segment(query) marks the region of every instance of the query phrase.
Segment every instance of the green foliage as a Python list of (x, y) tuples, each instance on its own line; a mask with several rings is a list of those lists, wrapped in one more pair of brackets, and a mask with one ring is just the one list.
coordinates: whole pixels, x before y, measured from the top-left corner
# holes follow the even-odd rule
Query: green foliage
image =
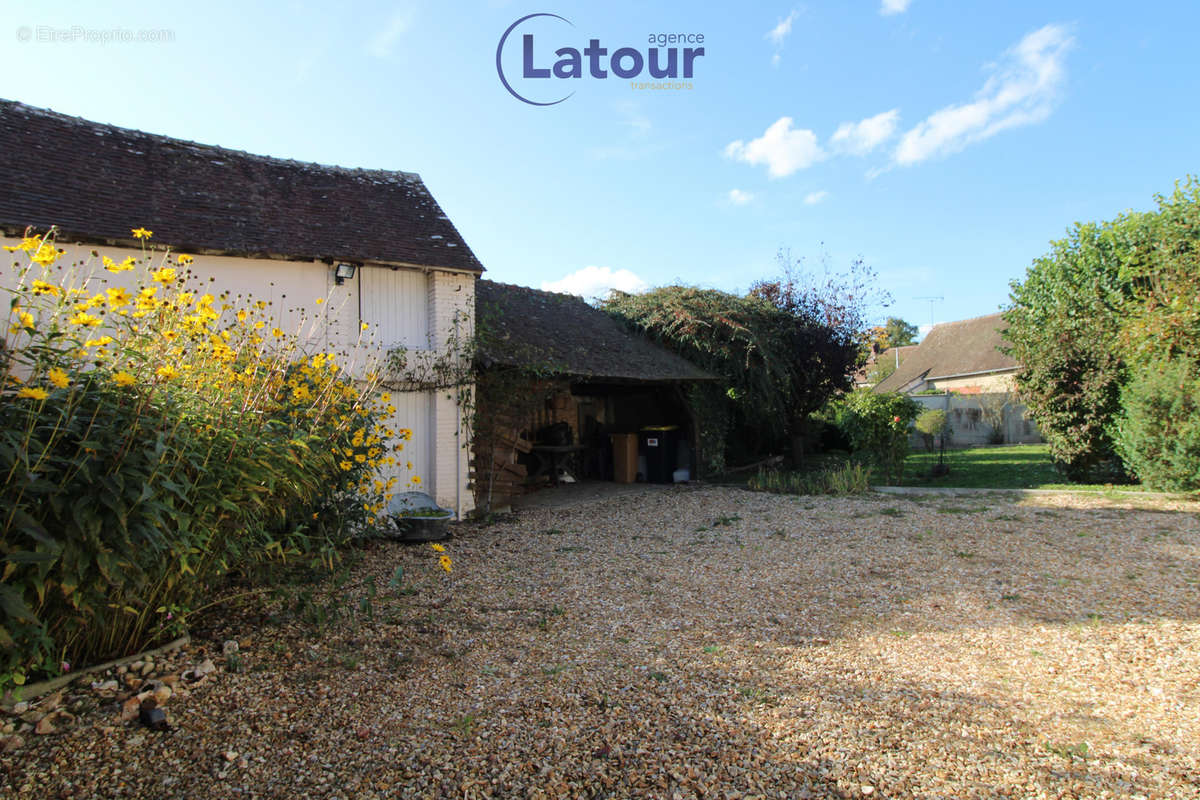
[(1115, 426), (1115, 439), (1117, 450), (1130, 470), (1151, 489), (1182, 492), (1200, 490), (1200, 372), (1193, 363), (1178, 358), (1170, 361), (1153, 363), (1138, 369), (1122, 391), (1122, 412)]
[(883, 327), (883, 348), (900, 347), (914, 344), (919, 330), (917, 326), (897, 317), (888, 317)]
[[(7, 386), (0, 397), (0, 690), (36, 675), (57, 674), (65, 663), (84, 665), (133, 652), (179, 631), (191, 609), (231, 575), (245, 575), (285, 559), (309, 558), (332, 564), (338, 546), (382, 508), (384, 485), (372, 482), (375, 467), (385, 459), (384, 430), (378, 423), (384, 411), (368, 382), (355, 388), (329, 352), (307, 355), (281, 331), (269, 349), (257, 331), (271, 331), (265, 303), (238, 306), (187, 290), (186, 277), (163, 265), (127, 298), (81, 268), (52, 274), (53, 252), (17, 270), (0, 367)], [(27, 253), (42, 253), (48, 238), (27, 238)]]
[(784, 274), (779, 279), (757, 283), (745, 297), (710, 289), (678, 286), (663, 287), (638, 295), (615, 292), (602, 304), (605, 311), (723, 380), (716, 388), (700, 387), (689, 391), (701, 428), (701, 462), (710, 470), (734, 456), (749, 457), (770, 449), (785, 440), (802, 438), (805, 418), (835, 393), (846, 388), (862, 354), (863, 306), (870, 294), (865, 267), (855, 263), (846, 277), (827, 274), (819, 281), (794, 271), (785, 254), (779, 255)]
[(852, 452), (867, 457), (883, 470), (885, 482), (898, 483), (902, 476), (903, 464), (908, 452), (908, 429), (923, 408), (914, 399), (900, 393), (876, 393), (869, 390), (859, 390), (845, 396), (838, 404), (838, 425), (849, 441)]
[(949, 419), (945, 410), (939, 409), (926, 409), (917, 416), (914, 427), (921, 435), (927, 451), (932, 451), (934, 447), (935, 437), (941, 436), (945, 437), (949, 430)]
[(861, 464), (846, 463), (839, 467), (810, 471), (793, 471), (761, 470), (748, 481), (747, 489), (772, 493), (804, 495), (848, 495), (865, 493), (869, 488), (870, 469)]
[(1054, 243), (1050, 253), (1034, 262), (1023, 281), (1011, 284), (1011, 307), (1006, 311), (1008, 351), (1024, 368), (1017, 378), (1018, 389), (1062, 470), (1073, 480), (1110, 480), (1122, 478), (1123, 466), (1113, 442), (1114, 421), (1121, 412), (1122, 388), (1129, 378), (1129, 365), (1180, 358), (1194, 363), (1200, 360), (1200, 208), (1200, 183), (1190, 177), (1168, 197), (1158, 196), (1158, 209), (1149, 213), (1126, 213), (1109, 222), (1077, 224), (1067, 237)]

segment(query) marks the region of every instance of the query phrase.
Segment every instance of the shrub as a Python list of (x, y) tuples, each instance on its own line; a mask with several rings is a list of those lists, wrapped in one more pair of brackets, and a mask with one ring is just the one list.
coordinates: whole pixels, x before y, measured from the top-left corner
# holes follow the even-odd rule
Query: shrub
[(852, 452), (869, 458), (883, 470), (886, 483), (898, 483), (902, 475), (903, 463), (908, 453), (908, 429), (921, 410), (920, 403), (907, 396), (896, 392), (886, 393), (875, 393), (869, 390), (859, 390), (845, 396), (838, 413), (838, 424), (849, 440)]
[[(355, 384), (335, 352), (307, 352), (302, 337), (279, 330), (266, 302), (193, 291), (188, 256), (151, 252), (118, 264), (108, 259), (63, 269), (50, 232), (10, 248), (25, 257), (15, 267), (0, 366), (0, 563), (4, 572), (0, 592), (0, 690), (36, 674), (55, 674), (68, 663), (82, 664), (128, 653), (178, 631), (191, 607), (230, 573), (247, 573), (271, 561), (306, 555), (332, 564), (338, 546), (382, 510), (395, 481), (376, 478), (376, 468), (396, 463), (388, 440), (412, 436), (380, 425), (382, 414), (395, 412), (374, 379)], [(107, 282), (124, 271), (136, 277), (132, 289)]]
[(1124, 470), (1112, 439), (1121, 407), (1122, 390), (1136, 365), (1178, 358), (1200, 361), (1200, 305), (1193, 300), (1200, 291), (1200, 181), (1190, 176), (1168, 196), (1156, 196), (1157, 208), (1149, 212), (1127, 213), (1105, 223), (1078, 224), (1043, 257), (1035, 260), (1023, 280), (1011, 283), (1012, 306), (1005, 312), (1007, 351), (1023, 367), (1016, 377), (1018, 393), (1042, 433), (1058, 466), (1072, 479), (1102, 481), (1122, 479)]
[(1114, 437), (1118, 453), (1133, 473), (1150, 488), (1167, 491), (1200, 491), (1200, 371), (1191, 363), (1176, 359), (1148, 365), (1138, 370), (1121, 393), (1123, 412), (1116, 423)]
[(949, 431), (949, 421), (947, 413), (941, 409), (928, 409), (918, 414), (914, 426), (921, 436), (927, 451), (934, 450), (935, 437), (942, 436), (943, 443)]

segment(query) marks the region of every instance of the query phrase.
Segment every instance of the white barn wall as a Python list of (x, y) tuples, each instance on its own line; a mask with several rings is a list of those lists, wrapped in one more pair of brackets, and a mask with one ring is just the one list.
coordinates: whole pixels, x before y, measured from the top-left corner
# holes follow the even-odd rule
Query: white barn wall
[[(266, 301), (277, 325), (290, 333), (300, 333), (302, 309), (310, 319), (303, 332), (313, 348), (342, 352), (359, 341), (362, 322), (369, 324), (378, 355), (399, 344), (416, 351), (444, 347), (453, 337), (456, 324), (469, 336), (474, 313), (474, 274), (369, 264), (358, 269), (354, 278), (337, 287), (331, 266), (321, 262), (196, 254), (189, 271), (199, 279), (198, 291), (227, 292)], [(402, 485), (410, 476), (403, 464), (411, 460), (425, 490), (441, 504), (463, 515), (473, 508), (466, 446), (460, 427), (461, 413), (447, 391), (390, 392), (397, 410), (393, 427), (411, 428), (414, 438), (407, 444), (394, 474)], [(76, 285), (85, 280), (92, 292), (115, 286), (132, 287), (136, 272), (108, 273), (92, 250), (119, 262), (128, 256), (142, 257), (141, 249), (58, 243), (66, 252), (55, 265), (77, 271)], [(0, 251), (0, 256), (8, 256), (0, 271), (0, 286), (14, 287), (16, 276), (9, 264), (23, 261), (24, 255)], [(0, 245), (17, 245), (19, 238), (0, 237)]]

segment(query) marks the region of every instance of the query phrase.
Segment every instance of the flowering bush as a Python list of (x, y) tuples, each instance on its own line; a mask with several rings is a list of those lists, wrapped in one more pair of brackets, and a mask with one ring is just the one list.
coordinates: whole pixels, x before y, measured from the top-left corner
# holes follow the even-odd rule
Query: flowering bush
[(849, 441), (853, 452), (866, 456), (882, 468), (886, 483), (899, 483), (902, 476), (903, 463), (908, 453), (909, 429), (922, 407), (918, 402), (907, 396), (896, 392), (876, 393), (868, 389), (851, 392), (840, 401), (837, 413), (837, 424)]
[(366, 364), (354, 365), (347, 354), (316, 350), (306, 344), (305, 326), (321, 331), (322, 317), (302, 315), (301, 330), (286, 333), (267, 302), (204, 291), (187, 269), (193, 258), (149, 249), (150, 230), (133, 229), (144, 254), (119, 261), (97, 255), (86, 263), (63, 267), (52, 233), (25, 236), (15, 252), (0, 368), (0, 689), (38, 673), (55, 674), (65, 662), (80, 664), (132, 652), (161, 637), (218, 581), (278, 559), (311, 556), (332, 564), (339, 544), (374, 521), (387, 504), (398, 478), (380, 478), (380, 469), (392, 468), (411, 431), (389, 429), (382, 421), (396, 411)]

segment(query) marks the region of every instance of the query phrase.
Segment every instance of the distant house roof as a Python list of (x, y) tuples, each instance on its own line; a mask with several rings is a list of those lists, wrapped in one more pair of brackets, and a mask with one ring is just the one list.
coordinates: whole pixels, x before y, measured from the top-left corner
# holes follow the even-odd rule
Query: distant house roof
[(904, 354), (898, 369), (874, 387), (877, 392), (902, 390), (915, 380), (929, 380), (1013, 370), (1019, 368), (1017, 362), (997, 349), (1004, 343), (1001, 333), (1007, 326), (1000, 313), (936, 325), (913, 351)]
[(918, 345), (905, 345), (898, 347), (890, 347), (879, 353), (870, 355), (865, 365), (854, 374), (855, 385), (866, 385), (877, 368), (881, 368), (889, 366), (896, 366), (918, 347)]
[(485, 280), (476, 283), (476, 313), (480, 326), (487, 326), (490, 331), (480, 355), (484, 365), (525, 366), (543, 364), (565, 375), (599, 381), (628, 382), (708, 380), (715, 378), (681, 357), (627, 329), (606, 313), (589, 305), (578, 297)]
[(41, 230), (57, 224), (66, 240), (119, 244), (132, 242), (130, 228), (141, 226), (152, 229), (155, 239), (182, 251), (294, 259), (337, 259), (482, 271), (482, 266), (416, 173), (353, 169), (267, 157), (101, 124), (0, 99), (0, 151), (4, 156), (5, 179), (0, 184), (0, 231), (17, 236), (30, 224)]

